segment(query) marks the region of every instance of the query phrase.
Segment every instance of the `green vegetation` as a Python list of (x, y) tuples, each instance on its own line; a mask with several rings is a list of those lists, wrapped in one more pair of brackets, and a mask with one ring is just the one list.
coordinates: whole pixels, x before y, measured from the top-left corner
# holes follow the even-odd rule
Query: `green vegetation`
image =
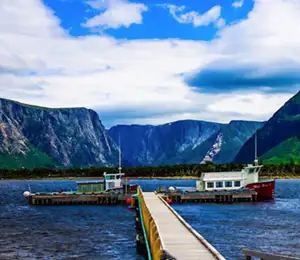
[(300, 138), (295, 136), (291, 138), (284, 141), (265, 154), (260, 158), (264, 164), (289, 164), (291, 163), (296, 164), (300, 164)]
[[(132, 178), (138, 177), (147, 178), (151, 177), (152, 178), (162, 177), (166, 178), (170, 177), (173, 178), (200, 177), (202, 172), (238, 171), (245, 165), (239, 164), (217, 164), (207, 163), (205, 164), (178, 165), (151, 167), (138, 167), (124, 168), (125, 175)], [(110, 173), (117, 172), (118, 168), (98, 167), (91, 167), (87, 168), (57, 169), (38, 168), (31, 170), (25, 168), (23, 169), (6, 169), (0, 170), (0, 178), (7, 179), (18, 179), (41, 178), (59, 178), (82, 177), (102, 177), (104, 172)], [(292, 162), (290, 164), (270, 165), (265, 165), (262, 169), (261, 176), (276, 177), (283, 177), (300, 176), (300, 165), (297, 165)]]
[(1, 168), (8, 169), (25, 168), (32, 169), (36, 168), (43, 167), (53, 168), (56, 163), (54, 160), (42, 152), (38, 149), (31, 146), (29, 151), (24, 155), (16, 155), (0, 154), (0, 162)]

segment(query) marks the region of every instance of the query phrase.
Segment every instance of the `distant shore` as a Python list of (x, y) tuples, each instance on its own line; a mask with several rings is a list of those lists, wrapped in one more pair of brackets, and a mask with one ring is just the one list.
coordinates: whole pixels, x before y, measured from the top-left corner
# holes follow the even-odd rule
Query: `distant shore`
[(300, 179), (300, 175), (288, 175), (286, 176), (259, 176), (260, 179)]
[[(104, 178), (100, 176), (95, 176), (97, 177), (57, 177), (37, 178), (4, 178), (0, 179), (0, 181), (8, 181), (27, 180), (86, 180), (84, 179), (91, 180), (100, 180)], [(141, 177), (135, 176), (137, 177), (128, 177), (128, 180), (147, 180), (151, 179), (162, 180), (196, 180), (200, 178), (197, 176), (172, 176), (156, 177), (152, 176), (146, 177)], [(300, 175), (287, 175), (285, 176), (259, 176), (260, 179), (300, 179)]]

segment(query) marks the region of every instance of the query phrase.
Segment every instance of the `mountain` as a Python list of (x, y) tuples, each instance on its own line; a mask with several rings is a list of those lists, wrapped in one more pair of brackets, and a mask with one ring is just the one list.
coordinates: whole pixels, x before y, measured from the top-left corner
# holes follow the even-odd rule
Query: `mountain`
[(235, 157), (243, 145), (257, 130), (257, 129), (261, 128), (264, 124), (263, 122), (243, 121), (232, 121), (227, 125), (223, 126), (218, 132), (210, 137), (203, 145), (211, 147), (207, 153), (203, 161), (212, 161), (215, 163), (231, 163), (235, 158)]
[(230, 162), (235, 156), (244, 143), (263, 123), (259, 122), (233, 121), (228, 124), (224, 124), (193, 120), (184, 120), (156, 126), (150, 125), (118, 125), (111, 128), (108, 133), (117, 143), (120, 136), (121, 141), (122, 153), (125, 160), (132, 165), (155, 165), (201, 163), (204, 159), (210, 161), (221, 163)]
[[(266, 123), (262, 128), (257, 131), (258, 149), (258, 156), (264, 163), (284, 163), (292, 161), (300, 163), (300, 92), (299, 92), (283, 105)], [(239, 163), (247, 163), (253, 161), (254, 157), (254, 136), (252, 136), (243, 146), (233, 161)]]
[(37, 167), (59, 165), (67, 167), (75, 166), (104, 165), (116, 165), (117, 161), (117, 146), (108, 135), (96, 112), (92, 110), (84, 108), (69, 108), (55, 109), (32, 106), (9, 100), (4, 99), (0, 99), (0, 168), (6, 168), (25, 167), (32, 168)]
[(117, 142), (120, 135), (123, 158), (133, 165), (149, 165), (172, 164), (177, 162), (178, 155), (188, 149), (192, 149), (196, 147), (208, 138), (213, 133), (219, 130), (221, 125), (217, 123), (212, 123), (200, 121), (188, 120), (184, 120), (157, 126), (149, 125), (120, 125), (112, 127), (108, 132), (111, 137)]

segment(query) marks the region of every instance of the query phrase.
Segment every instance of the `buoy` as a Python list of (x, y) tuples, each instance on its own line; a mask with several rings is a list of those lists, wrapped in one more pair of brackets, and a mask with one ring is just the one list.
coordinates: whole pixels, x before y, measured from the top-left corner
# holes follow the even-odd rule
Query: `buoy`
[(25, 191), (23, 194), (24, 197), (27, 198), (29, 197), (31, 193), (29, 191)]
[(175, 188), (171, 186), (170, 188), (169, 186), (169, 191), (172, 192), (176, 191), (175, 190)]
[(127, 198), (126, 200), (126, 204), (129, 205), (131, 205), (131, 198)]
[(172, 199), (167, 199), (167, 203), (171, 204), (172, 203)]

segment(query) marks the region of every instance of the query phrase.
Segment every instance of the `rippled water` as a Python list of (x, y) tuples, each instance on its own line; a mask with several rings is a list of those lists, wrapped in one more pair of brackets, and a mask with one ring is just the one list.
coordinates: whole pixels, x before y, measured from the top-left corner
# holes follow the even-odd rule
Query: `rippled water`
[[(28, 206), (22, 195), (23, 191), (28, 190), (27, 181), (0, 181), (0, 259), (142, 259), (136, 256), (135, 241), (134, 213), (123, 206), (91, 206), (85, 205), (44, 207), (40, 206)], [(178, 204), (173, 206), (183, 217), (228, 259), (243, 259), (241, 250), (245, 248), (256, 249), (296, 256), (300, 256), (300, 180), (276, 180), (276, 201), (269, 203), (250, 203), (226, 205), (214, 204)], [(76, 190), (75, 181), (29, 181), (32, 191), (59, 190)], [(195, 180), (138, 180), (131, 182), (139, 183), (144, 190), (152, 190), (159, 186), (195, 186)]]

